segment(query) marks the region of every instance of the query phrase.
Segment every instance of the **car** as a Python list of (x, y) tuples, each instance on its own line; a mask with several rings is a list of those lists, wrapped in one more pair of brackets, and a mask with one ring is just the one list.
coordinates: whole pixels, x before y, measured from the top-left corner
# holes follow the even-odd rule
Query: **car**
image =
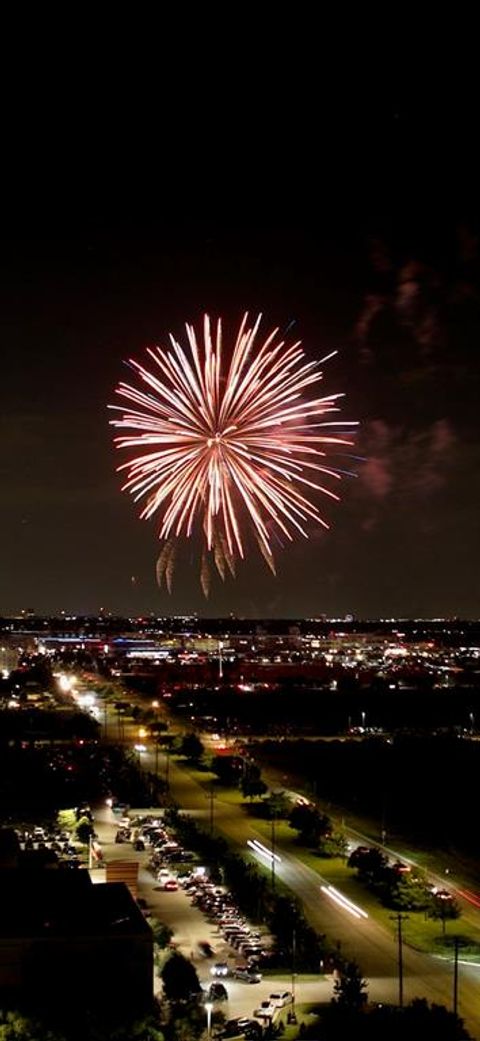
[(290, 991), (286, 991), (282, 992), (274, 992), (269, 995), (269, 1001), (277, 1008), (285, 1007), (288, 1003), (289, 1004), (293, 1002), (293, 993)]
[(134, 850), (138, 852), (144, 852), (145, 850), (145, 844), (143, 840), (142, 839), (138, 839), (134, 842), (133, 847), (134, 845)]
[(228, 962), (217, 962), (210, 968), (210, 972), (212, 976), (220, 977), (224, 977), (228, 976), (229, 972)]
[(180, 885), (187, 891), (190, 884), (190, 876), (189, 874), (186, 874), (182, 875), (178, 875), (177, 879)]
[(238, 965), (234, 971), (234, 978), (250, 983), (257, 983), (261, 981), (262, 975), (259, 971), (247, 965)]
[(245, 1029), (248, 1029), (253, 1021), (250, 1017), (239, 1017), (239, 1018), (228, 1020), (225, 1024), (223, 1035), (225, 1037), (232, 1037), (244, 1033)]
[(239, 1036), (243, 1033), (243, 1030), (239, 1023), (242, 1022), (238, 1019), (233, 1019), (226, 1022), (223, 1029), (221, 1033), (221, 1038), (227, 1038)]
[(172, 878), (172, 874), (170, 870), (166, 868), (162, 868), (158, 870), (157, 875), (157, 880), (160, 881), (170, 879)]
[(246, 1041), (260, 1041), (263, 1035), (263, 1025), (256, 1020), (251, 1020), (249, 1024), (245, 1026), (243, 1031)]
[(200, 952), (204, 957), (209, 958), (214, 956), (215, 952), (211, 944), (207, 941), (198, 941), (198, 948)]
[(169, 878), (165, 881), (162, 888), (166, 891), (177, 891), (179, 887), (178, 886), (178, 882), (174, 879)]
[(269, 1020), (273, 1018), (278, 1006), (266, 1000), (261, 1002), (260, 1006), (255, 1010), (253, 1014), (255, 1018), (260, 1019), (264, 1018)]
[(224, 1001), (228, 1000), (228, 993), (227, 989), (223, 983), (219, 982), (212, 982), (207, 993), (207, 1001)]
[(396, 873), (401, 875), (403, 874), (407, 874), (411, 872), (411, 866), (404, 863), (398, 860), (392, 865), (392, 870)]

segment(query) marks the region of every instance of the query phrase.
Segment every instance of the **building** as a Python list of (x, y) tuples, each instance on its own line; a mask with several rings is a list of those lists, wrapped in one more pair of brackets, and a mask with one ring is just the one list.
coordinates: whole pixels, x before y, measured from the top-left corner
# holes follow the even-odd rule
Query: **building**
[(151, 1008), (153, 997), (153, 940), (151, 930), (124, 882), (93, 885), (87, 870), (71, 870), (58, 867), (48, 870), (30, 861), (28, 855), (20, 854), (15, 866), (11, 839), (0, 832), (0, 1000), (3, 1007), (24, 1008), (46, 1013), (78, 1008), (116, 1020), (141, 1016)]

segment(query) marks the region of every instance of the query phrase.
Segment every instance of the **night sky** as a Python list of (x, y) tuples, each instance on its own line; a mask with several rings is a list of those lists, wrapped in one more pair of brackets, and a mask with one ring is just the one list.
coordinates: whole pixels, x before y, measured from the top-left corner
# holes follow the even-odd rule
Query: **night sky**
[[(0, 614), (32, 608), (39, 612), (190, 613), (253, 616), (478, 616), (479, 455), (478, 436), (478, 361), (480, 326), (480, 251), (475, 148), (478, 122), (468, 91), (439, 95), (432, 85), (413, 93), (404, 87), (342, 97), (309, 66), (294, 77), (256, 79), (256, 90), (240, 90), (224, 64), (222, 84), (204, 81), (182, 102), (165, 92), (168, 76), (142, 83), (135, 94), (112, 81), (96, 98), (80, 81), (64, 94), (57, 80), (20, 102), (22, 119), (12, 119), (3, 174), (0, 313), (2, 345), (0, 483)], [(341, 349), (324, 373), (329, 391), (345, 390), (344, 417), (361, 421), (355, 452), (357, 477), (342, 483), (342, 504), (324, 507), (332, 529), (276, 551), (278, 574), (274, 578), (256, 551), (239, 571), (237, 581), (214, 581), (208, 603), (201, 594), (196, 546), (185, 547), (171, 597), (155, 585), (156, 522), (139, 522), (133, 502), (121, 492), (107, 411), (117, 381), (126, 377), (123, 360), (174, 332), (181, 338), (184, 321), (197, 321), (205, 309), (234, 329), (245, 309), (264, 312), (266, 326), (294, 324), (310, 358)]]

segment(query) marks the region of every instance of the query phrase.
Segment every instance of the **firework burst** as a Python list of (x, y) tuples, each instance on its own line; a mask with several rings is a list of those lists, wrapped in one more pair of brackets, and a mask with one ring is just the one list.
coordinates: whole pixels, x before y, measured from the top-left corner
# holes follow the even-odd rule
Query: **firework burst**
[(129, 403), (110, 407), (122, 414), (110, 422), (123, 433), (114, 439), (117, 447), (136, 454), (117, 469), (128, 472), (124, 487), (136, 500), (146, 500), (140, 517), (160, 516), (159, 538), (165, 542), (157, 564), (157, 578), (171, 587), (177, 541), (200, 529), (203, 541), (201, 581), (207, 595), (211, 562), (223, 579), (228, 571), (234, 575), (236, 559), (245, 557), (246, 531), (250, 528), (269, 566), (274, 570), (271, 540), (275, 532), (282, 541), (308, 535), (307, 527), (311, 522), (329, 528), (313, 499), (318, 494), (337, 500), (339, 495), (323, 484), (324, 479), (338, 481), (342, 472), (327, 465), (327, 451), (353, 443), (338, 430), (354, 425), (329, 418), (338, 411), (339, 393), (318, 397), (307, 394), (323, 380), (320, 367), (332, 354), (317, 362), (307, 361), (299, 340), (288, 347), (276, 328), (264, 340), (259, 338), (260, 315), (250, 327), (245, 313), (229, 361), (224, 360), (221, 319), (213, 327), (208, 316), (203, 317), (203, 340), (199, 340), (192, 325), (186, 325), (188, 347), (183, 347), (170, 335), (171, 349), (148, 349), (149, 367), (130, 360), (140, 386), (119, 383), (116, 393)]

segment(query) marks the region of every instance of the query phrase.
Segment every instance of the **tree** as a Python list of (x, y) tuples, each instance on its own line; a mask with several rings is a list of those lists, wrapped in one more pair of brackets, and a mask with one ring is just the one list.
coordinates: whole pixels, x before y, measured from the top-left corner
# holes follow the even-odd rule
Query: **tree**
[(170, 1001), (186, 1001), (202, 991), (197, 973), (191, 962), (178, 952), (174, 952), (166, 961), (160, 973), (163, 983), (166, 998)]
[(76, 814), (74, 809), (65, 809), (59, 811), (57, 815), (57, 823), (59, 828), (73, 833), (75, 831), (77, 824)]
[(35, 1020), (29, 1018), (16, 1011), (8, 1011), (6, 1012), (0, 1012), (0, 1041), (68, 1041), (64, 1034), (60, 1034)]
[(194, 732), (184, 735), (179, 750), (180, 754), (190, 760), (195, 761), (199, 760), (202, 756), (204, 751), (204, 745)]
[(442, 932), (445, 936), (446, 928), (446, 921), (458, 919), (461, 913), (460, 908), (456, 900), (445, 890), (438, 890), (432, 897), (428, 913), (430, 917), (436, 920), (441, 920), (442, 924)]
[(237, 785), (241, 777), (243, 770), (243, 761), (239, 756), (220, 755), (212, 757), (211, 769), (218, 777), (222, 785), (227, 786)]
[(359, 847), (353, 851), (348, 860), (348, 866), (356, 868), (360, 876), (369, 884), (383, 881), (388, 865), (388, 859), (380, 850), (375, 847), (369, 848)]
[(334, 996), (332, 1001), (337, 1007), (349, 1012), (359, 1012), (365, 1005), (367, 1001), (367, 982), (363, 978), (359, 967), (356, 962), (352, 961), (346, 963), (341, 972), (340, 976), (335, 980), (334, 987)]
[(117, 1030), (107, 1029), (103, 1033), (103, 1029), (92, 1041), (164, 1041), (164, 1034), (159, 1028), (154, 1018), (149, 1017), (143, 1020), (137, 1020), (127, 1026), (123, 1026)]
[(415, 999), (403, 1009), (393, 1008), (389, 1006), (376, 1007), (366, 1018), (369, 1024), (364, 1034), (355, 1032), (360, 1038), (367, 1037), (373, 1041), (384, 1041), (386, 1037), (391, 1041), (423, 1041), (428, 1038), (437, 1041), (461, 1041), (470, 1037), (461, 1020), (443, 1006), (434, 1004), (430, 1006), (425, 999)]
[(173, 936), (173, 930), (168, 925), (153, 917), (150, 921), (150, 926), (152, 931), (155, 944), (162, 949), (168, 946)]
[(340, 857), (344, 859), (346, 858), (348, 851), (348, 843), (344, 835), (339, 832), (335, 832), (321, 839), (320, 844), (320, 852), (323, 857)]
[(86, 816), (81, 817), (76, 826), (76, 836), (79, 842), (85, 845), (89, 844), (90, 839), (93, 835), (94, 830), (90, 820)]
[(150, 724), (150, 730), (153, 735), (164, 735), (168, 729), (168, 724), (165, 722), (159, 720), (155, 718)]
[[(169, 1036), (173, 1041), (195, 1041), (206, 1036), (207, 1016), (204, 1006), (196, 1004), (177, 1005), (170, 1011)], [(222, 1012), (215, 1009), (212, 1014), (212, 1026), (219, 1027), (224, 1024), (225, 1018)]]
[(241, 789), (244, 796), (251, 799), (263, 796), (267, 792), (268, 787), (264, 781), (260, 777), (256, 778), (247, 774), (241, 781)]
[(326, 837), (331, 831), (332, 826), (330, 818), (326, 815), (322, 814), (315, 806), (304, 804), (297, 804), (292, 810), (289, 816), (289, 821), (290, 827), (299, 832), (299, 841), (305, 845), (318, 846), (320, 839)]
[(291, 807), (290, 801), (283, 791), (279, 791), (277, 792), (272, 792), (268, 798), (264, 800), (264, 805), (269, 819), (283, 819), (288, 818)]
[(403, 910), (420, 911), (428, 909), (431, 904), (431, 895), (425, 883), (420, 879), (408, 873), (403, 874), (391, 873), (389, 877), (393, 876), (391, 883), (386, 894), (385, 901), (388, 905), (397, 910)]

